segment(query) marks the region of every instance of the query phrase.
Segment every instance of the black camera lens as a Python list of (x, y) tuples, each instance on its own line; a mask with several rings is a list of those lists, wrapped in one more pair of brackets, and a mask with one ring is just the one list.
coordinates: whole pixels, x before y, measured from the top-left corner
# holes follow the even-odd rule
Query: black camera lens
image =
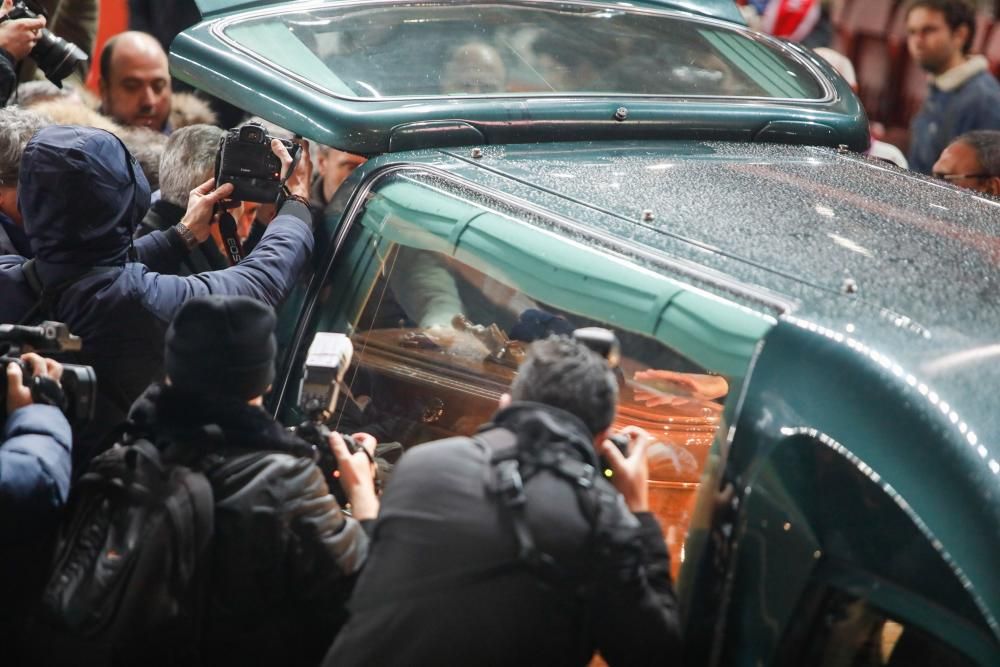
[(39, 40), (30, 54), (38, 66), (45, 74), (47, 79), (61, 89), (62, 80), (74, 72), (79, 64), (87, 61), (88, 57), (79, 47), (43, 29)]
[[(61, 89), (63, 79), (72, 74), (79, 64), (88, 60), (87, 54), (74, 44), (55, 35), (48, 30), (43, 28), (40, 33), (40, 39), (29, 54), (49, 81)], [(32, 10), (23, 1), (16, 3), (9, 13), (0, 20), (15, 20), (31, 18), (36, 18), (39, 14)]]

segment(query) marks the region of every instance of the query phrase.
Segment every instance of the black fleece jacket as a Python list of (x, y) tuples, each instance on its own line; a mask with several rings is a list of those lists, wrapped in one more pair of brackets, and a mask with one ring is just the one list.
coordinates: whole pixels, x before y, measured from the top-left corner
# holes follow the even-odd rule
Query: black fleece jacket
[(210, 610), (202, 641), (203, 664), (264, 665), (316, 665), (344, 619), (344, 604), (368, 552), (368, 537), (357, 521), (344, 515), (311, 457), (311, 447), (288, 434), (261, 409), (235, 400), (191, 394), (154, 383), (136, 402), (130, 415), (130, 435), (146, 437), (159, 445), (169, 442), (191, 443), (194, 459), (211, 453), (206, 473), (214, 490), (216, 511), (210, 591)]
[[(516, 541), (509, 515), (488, 488), (491, 450), (469, 438), (458, 437), (418, 446), (403, 455), (385, 492), (375, 525), (370, 557), (350, 603), (351, 617), (324, 661), (324, 666), (397, 665), (587, 665), (596, 649), (612, 665), (676, 665), (679, 658), (679, 625), (665, 542), (657, 520), (649, 513), (632, 514), (602, 476), (595, 480), (613, 500), (600, 524), (607, 529), (595, 552), (590, 540), (592, 525), (582, 512), (579, 495), (568, 480), (543, 469), (525, 481), (525, 516), (540, 550), (552, 556), (567, 573), (588, 573), (574, 581), (592, 592), (584, 598), (553, 586), (528, 568), (511, 568), (481, 576), (492, 564), (516, 562)], [(594, 465), (598, 464), (588, 431), (580, 419), (558, 409), (531, 403), (516, 403), (497, 414), (491, 427), (503, 427), (516, 434), (519, 447), (533, 447)], [(601, 567), (591, 567), (599, 552)]]

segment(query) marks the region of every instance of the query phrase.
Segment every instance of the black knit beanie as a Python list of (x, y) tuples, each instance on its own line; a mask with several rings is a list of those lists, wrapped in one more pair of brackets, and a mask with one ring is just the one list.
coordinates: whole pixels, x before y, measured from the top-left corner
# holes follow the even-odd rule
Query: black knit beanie
[(247, 400), (263, 394), (272, 382), (275, 374), (274, 361), (276, 350), (275, 330), (276, 318), (272, 308), (248, 297), (207, 296), (190, 299), (179, 309), (166, 334), (165, 369), (172, 385), (187, 391), (240, 398)]

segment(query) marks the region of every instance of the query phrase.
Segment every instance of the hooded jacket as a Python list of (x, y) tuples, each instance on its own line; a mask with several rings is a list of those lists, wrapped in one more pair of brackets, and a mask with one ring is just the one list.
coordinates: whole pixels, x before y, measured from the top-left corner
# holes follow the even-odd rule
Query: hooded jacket
[(70, 488), (71, 433), (69, 423), (56, 407), (35, 404), (20, 408), (6, 418), (0, 434), (0, 592), (0, 643), (4, 648), (6, 659), (18, 664), (10, 652), (16, 650), (27, 607), (41, 589), (45, 579), (51, 541), (55, 534)]
[[(308, 259), (313, 244), (308, 208), (295, 202), (286, 203), (253, 253), (238, 265), (225, 270), (182, 277), (157, 273), (162, 270), (175, 271), (182, 255), (171, 235), (156, 231), (135, 242), (141, 263), (129, 261), (128, 254), (135, 229), (149, 207), (149, 186), (139, 166), (118, 138), (103, 130), (73, 126), (49, 126), (37, 132), (24, 149), (17, 195), (40, 281), (47, 287), (64, 286), (47, 316), (67, 324), (71, 332), (83, 339), (82, 361), (96, 366), (99, 392), (96, 420), (75, 438), (74, 461), (77, 471), (114, 427), (123, 422), (130, 404), (162, 371), (163, 335), (176, 310), (190, 297), (214, 294), (250, 296), (275, 307), (285, 298)], [(22, 272), (24, 257), (0, 257), (0, 322), (19, 322), (39, 301)]]
[(152, 385), (135, 403), (129, 419), (129, 432), (159, 444), (174, 443), (182, 444), (193, 461), (200, 461), (212, 486), (216, 508), (208, 596), (209, 603), (200, 648), (202, 665), (316, 665), (345, 617), (344, 604), (368, 552), (368, 536), (357, 521), (343, 514), (312, 458), (312, 447), (288, 434), (261, 409), (233, 398), (192, 394), (168, 386)]
[[(606, 540), (591, 545), (592, 525), (581, 510), (580, 497), (570, 481), (543, 469), (525, 480), (525, 518), (538, 547), (593, 595), (587, 598), (573, 596), (526, 567), (497, 568), (496, 564), (517, 564), (517, 542), (509, 512), (489, 490), (492, 450), (470, 438), (458, 437), (421, 445), (406, 452), (394, 470), (373, 529), (371, 552), (349, 607), (351, 616), (323, 662), (326, 667), (345, 665), (500, 665), (587, 665), (597, 649), (609, 664), (676, 665), (679, 651), (679, 621), (669, 573), (669, 557), (661, 529), (651, 513), (632, 514), (600, 475), (593, 480), (617, 501), (602, 509)], [(567, 412), (541, 404), (518, 402), (499, 412), (485, 429), (501, 427), (516, 435), (517, 446), (598, 466), (591, 435), (581, 420)], [(608, 554), (599, 569), (591, 569), (596, 553)]]

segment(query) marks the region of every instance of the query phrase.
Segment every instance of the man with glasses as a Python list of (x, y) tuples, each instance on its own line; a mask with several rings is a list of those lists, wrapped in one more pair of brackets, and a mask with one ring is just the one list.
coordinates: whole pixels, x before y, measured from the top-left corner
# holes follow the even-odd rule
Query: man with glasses
[(933, 166), (933, 175), (956, 185), (992, 195), (1000, 195), (1000, 130), (977, 130), (961, 135), (945, 148), (940, 157)]
[(983, 56), (969, 54), (975, 26), (975, 11), (969, 0), (912, 0), (907, 8), (906, 20), (908, 49), (913, 60), (930, 75), (928, 95), (911, 126), (911, 144), (908, 158), (910, 169), (928, 174), (944, 148), (958, 135), (977, 129), (1000, 129), (1000, 85), (989, 71), (989, 64)]

